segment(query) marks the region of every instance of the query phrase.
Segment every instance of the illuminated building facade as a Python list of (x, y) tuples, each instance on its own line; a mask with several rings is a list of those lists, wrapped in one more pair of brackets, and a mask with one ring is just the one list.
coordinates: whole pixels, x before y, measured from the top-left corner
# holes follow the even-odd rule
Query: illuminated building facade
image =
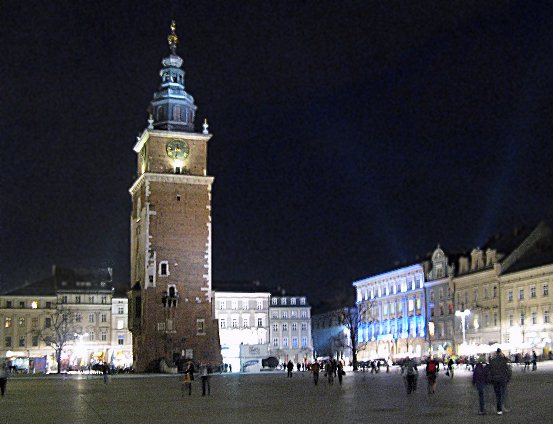
[(428, 341), (432, 351), (440, 355), (452, 354), (455, 350), (454, 330), (455, 322), (454, 287), (453, 281), (454, 271), (454, 267), (448, 264), (448, 258), (439, 246), (432, 254), (429, 268), (427, 272), (425, 286), (425, 295), (427, 303), (427, 319), (428, 321), (427, 330)]
[(261, 291), (230, 291), (228, 289), (214, 290), (214, 315), (218, 322), (222, 359), (223, 363), (231, 366), (227, 370), (234, 372), (256, 372), (262, 368), (262, 359), (268, 358), (269, 322), (269, 313), (270, 293)]
[(420, 356), (424, 353), (426, 344), (426, 308), (424, 284), (425, 280), (425, 274), (422, 264), (416, 264), (385, 273), (363, 279), (353, 283), (356, 291), (357, 307), (364, 311), (364, 317), (358, 325), (358, 361), (364, 361), (369, 359), (380, 358), (414, 356)]
[(9, 359), (17, 368), (30, 372), (57, 372), (57, 364), (53, 348), (45, 344), (45, 336), (50, 335), (55, 327), (57, 317), (66, 314), (68, 323), (62, 336), (68, 339), (61, 353), (61, 371), (85, 369), (90, 365), (105, 362), (116, 368), (124, 368), (132, 366), (132, 337), (127, 327), (128, 315), (126, 297), (122, 294), (118, 295), (113, 288), (111, 278), (111, 269), (81, 270), (53, 267), (52, 276), (9, 292), (0, 296), (0, 357)]
[(492, 238), (483, 249), (473, 249), (469, 256), (459, 258), (459, 265), (454, 279), (456, 311), (468, 311), (465, 321), (466, 346), (462, 349), (462, 319), (457, 317), (456, 326), (456, 342), (459, 352), (467, 354), (488, 353), (499, 347), (512, 354), (529, 352), (534, 349), (538, 355), (549, 355), (552, 347), (553, 329), (549, 312), (553, 310), (553, 300), (548, 289), (553, 286), (553, 235), (550, 227), (543, 222), (533, 228), (525, 229), (516, 229), (509, 234)]
[(205, 121), (202, 133), (193, 132), (196, 109), (192, 96), (185, 91), (183, 60), (175, 53), (178, 41), (173, 22), (169, 38), (170, 53), (162, 62), (160, 86), (149, 106), (150, 115), (149, 124), (137, 141), (134, 150), (137, 154), (137, 178), (129, 191), (132, 198), (131, 229), (131, 288), (129, 292), (130, 328), (133, 334), (134, 365), (138, 371), (158, 370), (163, 361), (171, 367), (190, 359), (199, 362), (221, 363), (218, 329), (212, 312), (211, 261), (211, 189), (214, 178), (207, 175), (207, 144), (211, 137)]
[(311, 306), (309, 305), (305, 296), (283, 296), (277, 295), (271, 297), (270, 312), (270, 338), (269, 353), (273, 356), (277, 357), (281, 363), (285, 363), (290, 360), (295, 363), (311, 362), (313, 358), (313, 343), (311, 331)]

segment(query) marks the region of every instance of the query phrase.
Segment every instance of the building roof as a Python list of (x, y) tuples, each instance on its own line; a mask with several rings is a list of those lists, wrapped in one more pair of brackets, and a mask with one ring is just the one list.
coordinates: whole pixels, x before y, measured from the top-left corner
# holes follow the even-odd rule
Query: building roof
[(110, 292), (113, 290), (112, 281), (112, 273), (110, 268), (90, 270), (65, 268), (54, 266), (52, 272), (52, 276), (48, 277), (44, 279), (21, 286), (4, 294), (8, 296), (56, 296), (57, 292), (86, 291), (103, 291)]
[(508, 274), (542, 266), (550, 264), (553, 264), (553, 233), (550, 227), (542, 222), (541, 227), (537, 227), (538, 232), (534, 240), (529, 240), (529, 247), (506, 268), (503, 274)]
[(90, 270), (88, 269), (72, 269), (68, 268), (54, 267), (53, 271), (54, 277), (56, 280), (56, 287), (58, 291), (112, 291), (113, 287), (112, 282), (112, 270), (109, 268), (102, 268)]
[(28, 283), (13, 290), (7, 292), (2, 295), (9, 296), (56, 296), (56, 286), (54, 277), (49, 277), (42, 280), (36, 282)]

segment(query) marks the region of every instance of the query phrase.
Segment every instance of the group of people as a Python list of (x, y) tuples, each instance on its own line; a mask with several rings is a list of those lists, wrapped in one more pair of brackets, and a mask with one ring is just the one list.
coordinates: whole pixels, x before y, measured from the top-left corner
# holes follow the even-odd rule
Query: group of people
[(473, 385), (477, 388), (479, 396), (479, 415), (485, 415), (485, 390), (488, 384), (492, 384), (496, 398), (496, 410), (498, 415), (502, 415), (505, 408), (505, 402), (507, 390), (507, 385), (511, 378), (512, 371), (507, 359), (500, 349), (498, 348), (495, 356), (490, 359), (489, 364), (486, 365), (483, 358), (476, 363), (473, 374)]
[[(499, 348), (491, 359), (487, 365), (484, 357), (480, 357), (474, 366), (472, 382), (478, 391), (479, 399), (479, 415), (485, 415), (485, 391), (487, 386), (491, 384), (493, 387), (496, 399), (496, 410), (498, 415), (502, 415), (505, 408), (505, 404), (507, 389), (507, 385), (511, 379), (512, 371), (508, 360)], [(417, 386), (418, 369), (416, 363), (408, 357), (404, 362), (402, 368), (406, 383), (407, 393), (409, 394), (416, 390)], [(427, 391), (430, 396), (435, 393), (438, 373), (440, 364), (435, 358), (430, 358), (427, 362), (425, 369), (427, 380)], [(447, 365), (447, 373), (453, 376), (453, 366), (454, 362), (450, 359), (444, 363)]]
[(342, 385), (343, 377), (345, 374), (343, 361), (334, 359), (330, 359), (322, 364), (316, 360), (311, 364), (309, 368), (312, 373), (313, 377), (314, 385), (318, 385), (320, 371), (324, 371), (324, 376), (328, 378), (328, 383), (332, 385), (334, 383), (334, 379), (337, 377), (340, 385)]
[[(192, 362), (188, 362), (185, 367), (182, 379), (182, 396), (187, 392), (190, 397), (192, 393), (192, 381), (194, 381), (195, 366)], [(211, 369), (209, 364), (202, 362), (199, 367), (199, 374), (201, 379), (202, 391), (202, 396), (210, 395), (210, 379)]]

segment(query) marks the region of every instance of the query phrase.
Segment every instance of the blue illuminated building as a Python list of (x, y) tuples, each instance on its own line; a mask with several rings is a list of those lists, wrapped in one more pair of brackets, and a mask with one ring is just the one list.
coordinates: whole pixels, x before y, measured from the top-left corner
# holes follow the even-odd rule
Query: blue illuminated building
[(385, 273), (363, 279), (352, 283), (356, 290), (356, 303), (362, 312), (363, 317), (360, 321), (358, 329), (358, 360), (363, 361), (376, 358), (397, 358), (407, 356), (420, 356), (426, 354), (426, 327), (425, 274), (423, 264), (414, 264)]

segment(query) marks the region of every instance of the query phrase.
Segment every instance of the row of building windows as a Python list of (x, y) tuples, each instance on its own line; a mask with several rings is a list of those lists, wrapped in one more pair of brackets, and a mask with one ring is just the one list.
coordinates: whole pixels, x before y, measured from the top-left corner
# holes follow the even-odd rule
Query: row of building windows
[[(92, 304), (96, 303), (95, 298), (95, 296), (88, 296), (87, 300), (89, 301), (85, 303), (85, 296), (77, 295), (75, 295), (73, 299), (75, 304), (84, 304), (82, 303)], [(61, 303), (64, 304), (68, 304), (69, 302), (69, 296), (67, 295), (62, 295), (60, 299)], [(100, 301), (101, 304), (107, 304), (108, 302), (108, 297), (106, 296), (101, 296)], [(49, 303), (48, 301), (47, 304)]]
[[(536, 286), (532, 286), (528, 289), (530, 290), (529, 297), (529, 298), (533, 299), (537, 298), (537, 291)], [(549, 294), (549, 285), (550, 284), (546, 283), (542, 285), (542, 297), (547, 297)], [(523, 288), (519, 288), (518, 291), (518, 300), (524, 300), (525, 298), (525, 289)], [(513, 302), (513, 289), (509, 289), (507, 292), (507, 298), (508, 302)]]
[[(231, 300), (230, 303), (230, 309), (237, 310), (239, 309), (239, 301), (237, 300)], [(225, 300), (220, 300), (219, 303), (219, 310), (223, 310), (227, 309), (227, 301)], [(247, 300), (242, 300), (241, 303), (241, 309), (244, 310), (248, 310), (249, 308), (249, 301)], [(263, 308), (263, 300), (256, 300), (256, 310), (262, 310)]]
[[(295, 323), (291, 323), (290, 327), (292, 332), (298, 331), (298, 323), (293, 322)], [(282, 323), (281, 326), (281, 330), (284, 331), (288, 331), (288, 323)], [(299, 324), (301, 324), (301, 330), (303, 331), (307, 331), (307, 323), (303, 322)], [(273, 323), (272, 326), (273, 331), (279, 331), (279, 324), (277, 323)]]
[(271, 300), (272, 305), (278, 305), (285, 306), (289, 305), (294, 306), (298, 304), (299, 302), (299, 305), (306, 305), (306, 298), (304, 297), (297, 298), (293, 297), (289, 298), (284, 297), (278, 298), (280, 297), (273, 297)]
[[(272, 343), (274, 348), (288, 348), (290, 347), (295, 348), (299, 348), (299, 343), (298, 345), (299, 340), (297, 337), (293, 337), (291, 347), (289, 344), (289, 338), (287, 337), (283, 337), (282, 340), (282, 345), (280, 344), (280, 340), (277, 336), (273, 338), (273, 343)], [(306, 348), (308, 346), (307, 341), (307, 337), (302, 337), (301, 340), (301, 346), (302, 348)]]
[[(4, 317), (4, 328), (11, 328), (13, 323), (12, 317)], [(17, 323), (19, 327), (26, 327), (27, 321), (25, 317), (17, 317)], [(50, 328), (52, 324), (52, 319), (49, 317), (44, 317), (44, 328)], [(31, 319), (31, 327), (37, 329), (39, 326), (39, 319), (35, 317)]]
[[(27, 336), (18, 336), (18, 342), (17, 347), (27, 347)], [(10, 348), (14, 347), (13, 342), (13, 338), (10, 336), (6, 336), (4, 339), (4, 344), (6, 348)], [(31, 347), (39, 347), (39, 336), (31, 336)], [(91, 342), (95, 341), (95, 334), (92, 330), (91, 332), (85, 333), (85, 337)], [(125, 335), (118, 335), (118, 345), (124, 345), (125, 341)], [(107, 332), (100, 332), (100, 341), (105, 342), (107, 341)]]
[[(442, 316), (446, 315), (446, 309), (444, 304), (443, 303), (438, 305), (438, 316)], [(452, 303), (447, 304), (447, 315), (451, 315), (455, 312), (453, 310), (454, 308)], [(436, 315), (435, 312), (435, 307), (431, 305), (430, 306), (430, 316), (433, 317)], [(461, 309), (464, 310), (464, 308)]]
[[(538, 311), (531, 311), (528, 321), (527, 319), (527, 315), (526, 311), (520, 311), (515, 314), (514, 312), (508, 312), (509, 326), (514, 326), (515, 322), (515, 317), (516, 315), (518, 325), (523, 326), (529, 324), (534, 325), (538, 324)], [(544, 309), (542, 317), (543, 324), (550, 324), (550, 312), (548, 309)]]
[(425, 323), (423, 319), (415, 318), (406, 321), (402, 320), (388, 320), (380, 323), (366, 324), (361, 325), (359, 329), (358, 338), (360, 342), (364, 342), (374, 340), (380, 336), (387, 335), (391, 335), (398, 338), (412, 337), (414, 338), (418, 336), (424, 337), (425, 333)]
[[(250, 322), (249, 317), (243, 317), (241, 322), (241, 326), (239, 326), (239, 319), (237, 318), (233, 318), (229, 321), (227, 321), (227, 318), (219, 318), (219, 325), (221, 329), (230, 328), (249, 328), (250, 326)], [(259, 317), (257, 319), (257, 327), (263, 327), (263, 318)], [(231, 327), (227, 327), (227, 322), (229, 322), (230, 326)]]
[[(273, 297), (271, 300), (271, 305), (276, 306), (286, 306), (289, 304), (290, 306), (301, 305), (306, 305), (306, 299), (302, 297), (298, 299), (294, 298), (279, 298)], [(239, 300), (230, 300), (230, 309), (238, 310), (241, 304), (241, 309), (249, 309), (249, 300), (242, 300), (239, 306)], [(227, 309), (228, 302), (225, 300), (219, 300), (219, 310)], [(263, 309), (263, 300), (256, 300), (256, 309), (258, 310)]]
[[(374, 305), (374, 311), (370, 311), (370, 314), (373, 315), (373, 318), (378, 319), (378, 317), (390, 315), (394, 315), (397, 313), (400, 317), (405, 311), (407, 308), (407, 312), (411, 313), (416, 311), (419, 315), (421, 312), (421, 298), (419, 297), (413, 296), (413, 298), (406, 299), (404, 298), (399, 299), (389, 302), (381, 303)], [(371, 317), (368, 317), (370, 321)]]
[[(439, 289), (439, 300), (443, 300), (444, 299), (445, 291), (443, 287), (442, 287), (440, 288)], [(430, 301), (433, 302), (435, 301), (435, 294), (434, 290), (430, 290)], [(447, 298), (450, 298), (451, 296), (452, 290), (449, 288), (447, 288)], [(496, 291), (496, 287), (494, 287), (494, 294)], [(486, 291), (487, 293), (487, 289), (486, 287)]]
[[(16, 307), (17, 304), (17, 308), (24, 309), (29, 307), (32, 309), (38, 309), (40, 306), (40, 302), (36, 300), (32, 301), (28, 304), (24, 301), (20, 301), (16, 302), (12, 300), (6, 300), (4, 305), (6, 309), (11, 309)], [(50, 301), (46, 301), (43, 306), (47, 309), (51, 309), (52, 307), (52, 302)]]
[[(493, 299), (497, 299), (497, 287), (493, 285), (491, 293), (489, 292), (488, 287), (483, 287), (483, 300)], [(458, 292), (457, 297), (457, 304), (469, 304), (469, 290), (463, 290)], [(536, 299), (538, 296), (538, 290), (537, 286), (529, 286), (529, 299)], [(549, 283), (544, 283), (541, 287), (541, 297), (548, 297), (549, 293)], [(526, 296), (526, 289), (521, 287), (522, 288), (518, 288), (517, 297), (518, 300), (525, 300)], [(514, 300), (515, 289), (507, 289), (507, 302), (513, 302)], [(474, 287), (472, 300), (477, 303), (479, 299), (480, 289)], [(430, 293), (430, 301), (433, 301), (433, 290)]]
[[(19, 327), (26, 327), (27, 321), (26, 317), (17, 317), (17, 323)], [(12, 323), (13, 321), (12, 317), (4, 317), (4, 328), (8, 328), (12, 327)], [(39, 328), (39, 317), (35, 317), (31, 319), (31, 324), (32, 328)], [(75, 322), (79, 323), (83, 321), (82, 313), (76, 312), (74, 316)], [(44, 327), (48, 329), (51, 325), (52, 321), (50, 317), (44, 317)], [(93, 324), (96, 320), (96, 314), (91, 312), (88, 316), (88, 322)], [(100, 323), (107, 323), (107, 314), (104, 313), (100, 315)], [(119, 319), (117, 322), (118, 328), (123, 328), (124, 324), (123, 320)]]
[(395, 283), (387, 283), (380, 285), (375, 285), (360, 290), (360, 295), (358, 298), (359, 301), (383, 297), (399, 293), (403, 293), (412, 290), (422, 289), (424, 285), (424, 279), (419, 276), (413, 278), (409, 281), (405, 280)]
[(271, 318), (276, 319), (285, 319), (292, 318), (292, 319), (300, 317), (303, 318), (308, 318), (308, 311), (306, 310), (301, 310), (298, 315), (298, 311), (292, 310), (294, 311), (282, 311), (275, 310), (271, 311)]

